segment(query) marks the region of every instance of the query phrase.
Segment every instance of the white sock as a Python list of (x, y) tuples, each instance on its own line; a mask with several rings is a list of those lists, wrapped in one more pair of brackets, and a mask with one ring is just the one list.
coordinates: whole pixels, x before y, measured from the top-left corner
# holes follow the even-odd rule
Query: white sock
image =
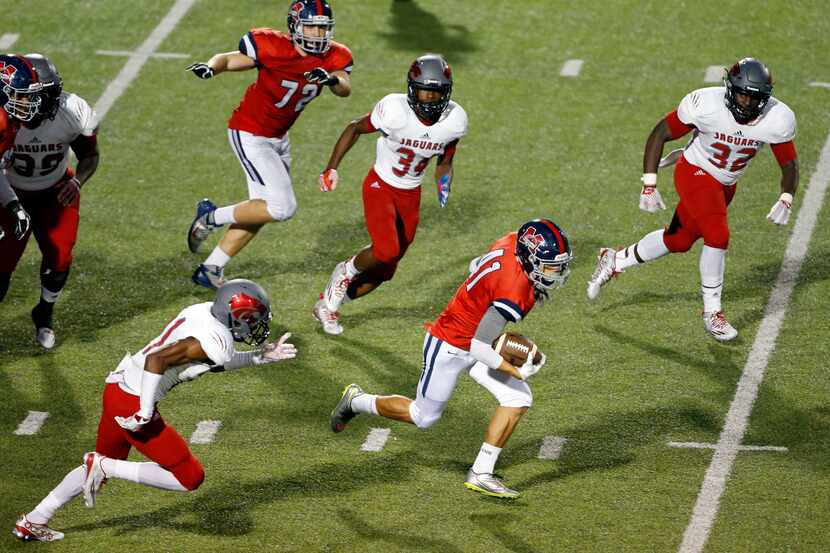
[(217, 208), (213, 213), (213, 221), (215, 225), (219, 225), (232, 224), (237, 222), (235, 218), (234, 213), (235, 205), (228, 206)]
[(378, 416), (378, 413), (376, 403), (378, 397), (377, 395), (364, 393), (353, 398), (351, 402), (351, 407), (354, 412), (359, 413), (370, 413)]
[(617, 252), (616, 261), (616, 270), (622, 271), (629, 267), (654, 260), (666, 255), (670, 252), (663, 241), (664, 229), (659, 229), (648, 234), (635, 244)]
[(83, 485), (85, 478), (85, 467), (81, 465), (69, 472), (64, 478), (35, 508), (35, 509), (26, 515), (28, 520), (35, 524), (47, 524), (59, 509), (75, 497), (81, 494), (83, 490)]
[(483, 442), (472, 468), (473, 472), (480, 474), (491, 474), (494, 472), (494, 468), (502, 449), (490, 444), (486, 442)]
[(723, 287), (723, 280), (725, 269), (725, 260), (726, 250), (717, 248), (714, 248), (704, 245), (701, 253), (699, 265), (701, 280), (701, 291), (703, 299), (704, 308), (704, 312), (721, 311), (721, 295)]
[(345, 268), (348, 278), (352, 279), (356, 276), (362, 272), (357, 269), (354, 263), (356, 257), (352, 256), (345, 264)]
[(144, 485), (161, 489), (175, 491), (187, 491), (171, 472), (152, 462), (135, 462), (106, 458), (104, 458), (101, 465), (107, 477), (122, 479)]
[(223, 267), (227, 265), (231, 258), (231, 257), (222, 250), (218, 244), (212, 252), (204, 262), (205, 265), (215, 265), (221, 267)]

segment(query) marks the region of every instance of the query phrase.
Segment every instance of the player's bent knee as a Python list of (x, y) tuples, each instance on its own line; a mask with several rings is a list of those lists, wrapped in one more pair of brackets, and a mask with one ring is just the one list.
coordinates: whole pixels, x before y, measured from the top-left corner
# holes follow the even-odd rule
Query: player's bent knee
[(436, 411), (421, 409), (416, 402), (412, 402), (409, 407), (409, 413), (413, 423), (420, 429), (426, 430), (439, 421), (442, 415), (442, 411)]
[(282, 204), (267, 203), (267, 208), (269, 215), (272, 217), (274, 221), (285, 221), (293, 217), (297, 210), (297, 202), (293, 198), (290, 202)]
[(704, 244), (712, 248), (722, 249), (724, 250), (728, 249), (730, 234), (728, 227), (713, 228), (712, 231), (708, 232), (704, 235)]
[(664, 244), (671, 253), (682, 253), (688, 251), (693, 245), (696, 239), (690, 235), (680, 232), (673, 234), (664, 233)]
[(170, 469), (173, 474), (183, 487), (190, 491), (198, 489), (205, 479), (205, 473), (203, 467), (196, 457), (191, 455), (188, 459)]

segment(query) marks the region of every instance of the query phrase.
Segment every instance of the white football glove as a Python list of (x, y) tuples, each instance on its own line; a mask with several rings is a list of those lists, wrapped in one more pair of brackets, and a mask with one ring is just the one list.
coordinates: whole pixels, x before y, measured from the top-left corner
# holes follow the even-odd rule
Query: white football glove
[(339, 175), (336, 169), (328, 169), (319, 175), (319, 188), (321, 192), (335, 191), (339, 182)]
[(526, 381), (532, 376), (539, 372), (546, 362), (546, 358), (545, 354), (540, 352), (542, 358), (538, 364), (533, 364), (533, 359), (537, 351), (537, 346), (534, 344), (529, 353), (526, 362), (520, 367), (518, 367), (518, 372), (522, 375), (522, 380)]
[(118, 425), (124, 429), (133, 432), (139, 431), (142, 427), (150, 421), (152, 417), (148, 418), (143, 416), (139, 411), (128, 417), (115, 416), (114, 418)]
[(290, 343), (285, 343), (292, 333), (286, 333), (275, 343), (271, 343), (266, 345), (255, 359), (256, 364), (263, 364), (272, 363), (296, 357), (297, 351), (296, 347)]
[(788, 193), (782, 193), (778, 200), (774, 205), (766, 216), (769, 220), (778, 225), (786, 225), (789, 219), (793, 198), (792, 194)]
[(666, 206), (662, 199), (660, 193), (655, 185), (643, 185), (640, 196), (639, 207), (642, 210), (650, 213), (654, 213), (660, 210), (665, 210)]

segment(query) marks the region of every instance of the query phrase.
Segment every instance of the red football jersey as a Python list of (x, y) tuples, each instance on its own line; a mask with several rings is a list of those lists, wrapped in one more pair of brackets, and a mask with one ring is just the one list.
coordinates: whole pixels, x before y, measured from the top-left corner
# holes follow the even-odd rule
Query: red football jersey
[(433, 323), (427, 325), (428, 331), (434, 336), (464, 350), (469, 350), (471, 341), (486, 311), (492, 305), (509, 321), (518, 322), (533, 308), (535, 301), (533, 286), (515, 255), (517, 239), (517, 232), (512, 232), (496, 241), (487, 253), (479, 258), (471, 273), (458, 289), (447, 307)]
[(323, 87), (318, 83), (309, 83), (303, 74), (319, 66), (329, 72), (342, 70), (350, 74), (353, 66), (352, 54), (346, 46), (333, 41), (325, 54), (304, 56), (297, 52), (289, 34), (268, 28), (253, 29), (240, 40), (239, 51), (257, 61), (258, 79), (249, 86), (240, 104), (234, 111), (229, 121), (229, 128), (248, 132), (255, 135), (267, 137), (280, 137), (288, 131), (308, 103), (318, 96)]
[(13, 144), (20, 125), (18, 121), (14, 119), (12, 119), (4, 109), (0, 108), (0, 161), (1, 161), (6, 152), (9, 151)]

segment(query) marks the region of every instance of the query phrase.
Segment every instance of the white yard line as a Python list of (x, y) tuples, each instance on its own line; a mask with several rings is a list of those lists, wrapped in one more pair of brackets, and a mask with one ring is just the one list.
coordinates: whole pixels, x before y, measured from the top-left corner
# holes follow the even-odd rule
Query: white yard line
[(828, 135), (815, 170), (800, 202), (801, 206), (783, 259), (782, 266), (751, 349), (712, 459), (697, 499), (691, 519), (685, 531), (679, 553), (699, 553), (703, 551), (719, 508), (719, 504), (748, 424), (748, 420), (768, 363), (775, 346), (797, 278), (822, 206), (830, 177), (830, 135)]
[(190, 57), (190, 54), (178, 53), (171, 53), (157, 52), (149, 55), (143, 54), (138, 54), (135, 52), (124, 50), (95, 50), (97, 55), (120, 57), (130, 57), (135, 55), (144, 56), (149, 58), (170, 59), (186, 59)]
[(705, 73), (704, 82), (709, 83), (719, 83), (723, 81), (724, 75), (724, 66), (720, 65), (713, 65), (707, 67)]
[(576, 77), (580, 74), (584, 61), (579, 59), (572, 59), (566, 61), (563, 66), (560, 72), (560, 76), (572, 77)]
[(567, 441), (566, 438), (559, 436), (545, 436), (538, 455), (538, 459), (550, 459), (554, 460), (559, 458), (562, 452), (563, 447)]
[(391, 433), (391, 429), (385, 428), (371, 428), (369, 433), (365, 441), (361, 447), (361, 451), (366, 451), (375, 452), (383, 450), (384, 447)]
[[(716, 449), (718, 444), (691, 442), (668, 442), (667, 446), (674, 448), (699, 449)], [(788, 448), (779, 446), (763, 446), (742, 445), (738, 446), (738, 451), (759, 451), (782, 452), (788, 452)]]
[(49, 412), (33, 411), (29, 411), (26, 417), (19, 425), (13, 434), (20, 435), (33, 435), (37, 433), (43, 425), (49, 416)]
[(178, 0), (171, 9), (140, 47), (132, 53), (121, 71), (108, 86), (94, 107), (99, 119), (103, 120), (106, 114), (115, 102), (125, 91), (136, 77), (144, 64), (181, 20), (187, 12), (197, 0)]
[[(15, 33), (5, 33), (0, 36), (0, 50), (4, 51), (11, 48), (16, 42), (19, 38), (21, 34)], [(1, 54), (6, 52), (0, 52)]]
[(213, 442), (218, 431), (222, 424), (222, 421), (218, 420), (204, 420), (197, 423), (197, 427), (190, 439), (190, 444), (207, 444)]
[(830, 88), (830, 83), (826, 82), (812, 82), (811, 81), (810, 86), (819, 87)]

